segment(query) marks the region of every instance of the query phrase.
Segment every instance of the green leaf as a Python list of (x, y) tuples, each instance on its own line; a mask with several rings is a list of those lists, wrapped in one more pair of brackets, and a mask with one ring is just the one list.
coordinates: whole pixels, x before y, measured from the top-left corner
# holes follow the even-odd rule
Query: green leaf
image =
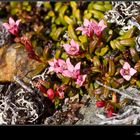
[(61, 54), (61, 50), (59, 49), (57, 49), (55, 54), (55, 58), (58, 59), (59, 58)]
[(76, 42), (78, 39), (75, 33), (72, 25), (70, 24), (68, 27), (68, 34), (70, 38), (75, 40)]
[(55, 108), (56, 110), (59, 106), (60, 101), (59, 98), (56, 97), (55, 100), (54, 105), (55, 103)]
[(104, 56), (107, 52), (109, 50), (108, 46), (102, 48), (98, 48), (95, 50), (95, 54), (98, 56)]
[(136, 84), (139, 88), (140, 86), (140, 81), (136, 81)]
[(57, 2), (56, 4), (55, 2), (55, 7), (54, 11), (57, 12), (58, 12), (62, 5), (62, 2)]
[(79, 93), (82, 97), (84, 95), (83, 90), (82, 92), (81, 88)]
[(135, 37), (132, 38), (124, 39), (120, 41), (120, 44), (124, 46), (128, 46), (133, 47), (135, 46)]
[(71, 79), (67, 77), (61, 76), (62, 83), (65, 85), (67, 85), (70, 81)]
[(96, 10), (100, 11), (105, 12), (106, 10), (104, 6), (105, 5), (101, 5), (96, 3), (94, 5), (93, 3), (93, 8)]
[(137, 52), (134, 48), (130, 48), (130, 53), (134, 62), (137, 63), (135, 62), (139, 61), (139, 56)]
[(65, 22), (68, 24), (74, 24), (73, 20), (66, 15), (64, 17)]
[(68, 57), (67, 53), (63, 52), (61, 56), (62, 59), (66, 60)]
[(85, 35), (81, 35), (78, 37), (81, 42), (83, 43), (87, 42), (87, 36)]

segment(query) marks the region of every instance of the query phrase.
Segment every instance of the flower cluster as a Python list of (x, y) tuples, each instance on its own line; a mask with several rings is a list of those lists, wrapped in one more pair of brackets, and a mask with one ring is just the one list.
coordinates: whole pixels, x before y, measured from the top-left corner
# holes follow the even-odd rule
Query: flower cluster
[[(109, 83), (108, 79), (111, 79), (112, 75), (113, 77), (115, 73), (115, 65), (111, 57), (105, 57), (106, 64), (102, 64), (97, 56), (98, 56), (98, 51), (100, 50), (104, 52), (99, 55), (103, 56), (108, 50), (107, 45), (105, 48), (102, 39), (102, 33), (107, 26), (106, 24), (105, 26), (104, 20), (100, 20), (99, 23), (93, 20), (89, 21), (88, 19), (84, 19), (84, 22), (82, 26), (77, 28), (76, 30), (78, 30), (82, 31), (82, 35), (86, 35), (89, 39), (89, 47), (83, 51), (80, 46), (78, 41), (73, 39), (70, 39), (69, 43), (64, 43), (62, 46), (67, 55), (67, 57), (65, 60), (61, 58), (52, 58), (54, 59), (48, 61), (49, 66), (49, 70), (48, 73), (51, 74), (56, 73), (59, 78), (65, 77), (70, 79), (70, 81), (74, 81), (74, 82), (78, 88), (84, 87), (88, 92), (91, 90), (91, 83), (93, 83), (93, 81), (91, 74), (96, 72), (97, 76), (97, 77), (94, 76), (95, 79), (101, 76), (97, 73), (102, 73), (100, 74), (105, 75), (100, 79), (102, 79), (107, 83)], [(96, 106), (99, 107), (104, 107), (105, 112), (107, 116), (108, 117), (112, 117), (114, 112), (115, 112), (115, 108), (113, 104), (117, 104), (117, 99), (116, 94), (112, 93), (112, 99), (110, 103), (110, 101), (106, 101), (106, 99), (100, 99), (96, 101)], [(128, 62), (124, 62), (124, 64), (117, 75), (122, 76), (125, 80), (129, 81), (133, 75), (137, 72), (135, 69), (131, 68), (129, 63)], [(104, 91), (100, 90), (98, 90), (99, 94), (96, 94), (97, 92), (95, 88), (95, 95), (103, 94), (105, 92), (105, 93), (104, 97), (108, 97), (109, 91), (104, 90)], [(75, 88), (73, 82), (65, 82), (66, 85)], [(74, 66), (71, 62), (75, 62), (75, 57), (78, 61), (77, 62)], [(109, 70), (108, 73), (105, 69), (107, 68), (106, 65), (108, 64), (109, 66)], [(119, 80), (118, 78), (118, 82), (123, 82), (124, 80), (120, 78)], [(92, 79), (92, 80), (89, 81), (85, 79)], [(92, 87), (92, 91), (94, 94), (94, 91)], [(82, 51), (84, 52), (82, 57)], [(52, 89), (50, 93), (54, 93), (52, 91)], [(111, 36), (108, 38), (111, 39)], [(95, 51), (93, 50), (97, 48)], [(81, 65), (83, 69), (81, 69)], [(82, 61), (84, 60), (85, 62)], [(88, 65), (86, 64), (89, 63)]]
[(38, 90), (44, 94), (44, 96), (48, 97), (50, 100), (54, 101), (55, 97), (59, 97), (61, 99), (65, 98), (64, 97), (64, 91), (66, 87), (64, 86), (57, 86), (56, 90), (52, 89), (53, 88), (49, 88), (47, 89), (43, 84), (47, 81), (44, 81), (40, 79), (40, 80), (37, 81), (39, 82), (33, 82), (33, 84)]
[(86, 34), (88, 37), (92, 37), (94, 33), (95, 34), (99, 37), (100, 36), (101, 36), (102, 31), (107, 27), (104, 23), (104, 21), (102, 20), (98, 23), (95, 21), (89, 21), (88, 19), (84, 19), (84, 21), (83, 26), (77, 28), (76, 30), (78, 30), (82, 31), (82, 34)]
[(76, 84), (80, 86), (82, 86), (85, 80), (87, 75), (85, 74), (86, 75), (82, 75), (81, 76), (80, 71), (81, 62), (77, 63), (74, 67), (70, 61), (70, 58), (67, 58), (66, 63), (64, 60), (60, 59), (56, 60), (55, 57), (53, 61), (48, 61), (49, 65), (50, 65), (49, 70), (49, 72), (53, 71), (57, 73), (61, 73), (63, 76), (71, 78), (76, 80)]
[(79, 53), (79, 48), (80, 50), (79, 45), (80, 44), (76, 43), (73, 39), (70, 41), (70, 44), (64, 44), (63, 46), (65, 50), (67, 53), (67, 54), (72, 55), (78, 55)]

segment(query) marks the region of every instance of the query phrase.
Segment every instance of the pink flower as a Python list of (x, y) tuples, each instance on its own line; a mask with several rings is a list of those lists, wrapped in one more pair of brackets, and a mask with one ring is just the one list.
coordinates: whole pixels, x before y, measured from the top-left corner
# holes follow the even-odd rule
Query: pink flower
[(9, 20), (9, 24), (7, 23), (3, 23), (3, 26), (12, 34), (16, 36), (17, 36), (18, 32), (18, 27), (21, 20), (17, 20), (16, 23), (13, 18), (10, 17)]
[(54, 90), (50, 88), (50, 89), (47, 90), (47, 95), (50, 100), (53, 100), (54, 98)]
[(107, 27), (104, 23), (104, 20), (101, 20), (98, 24), (99, 27), (101, 27), (101, 31), (102, 31)]
[(58, 63), (60, 67), (61, 73), (65, 70), (67, 70), (67, 66), (68, 67), (66, 62), (64, 60), (60, 59), (58, 59)]
[(78, 75), (78, 77), (76, 83), (77, 85), (82, 86), (85, 81), (85, 80), (87, 76), (88, 75)]
[(98, 24), (97, 22), (97, 26), (95, 26), (93, 30), (94, 30), (94, 33), (98, 36), (100, 36), (102, 32), (107, 26), (105, 25), (103, 20), (101, 20)]
[(120, 73), (123, 77), (125, 79), (128, 81), (130, 80), (133, 75), (137, 72), (135, 69), (131, 68), (128, 62), (125, 62), (122, 69), (121, 68)]
[(69, 44), (64, 44), (63, 46), (66, 52), (70, 55), (77, 55), (79, 51), (79, 44), (77, 43), (72, 39), (70, 42), (70, 46)]
[(64, 98), (64, 94), (65, 86), (58, 86), (56, 90), (56, 95), (59, 96), (60, 99), (63, 99)]
[(57, 73), (62, 73), (63, 70), (67, 69), (67, 65), (65, 61), (61, 59), (56, 60), (55, 57), (53, 61), (48, 61), (49, 65), (50, 65), (49, 72), (53, 71)]
[(92, 37), (94, 32), (92, 27), (94, 24), (95, 23), (88, 20), (89, 19), (84, 19), (84, 21), (83, 26), (77, 28), (76, 30), (78, 30), (82, 31), (82, 35), (84, 35), (84, 34), (90, 37)]
[(66, 61), (67, 67), (67, 69), (62, 72), (62, 75), (68, 77), (75, 79), (77, 79), (78, 75), (80, 75), (80, 68), (81, 62), (77, 63), (75, 66), (75, 67), (71, 64), (70, 59), (69, 57)]
[(83, 26), (77, 28), (76, 30), (81, 30), (82, 32), (82, 34), (86, 34), (87, 36), (92, 37), (93, 35), (94, 32), (97, 36), (100, 36), (102, 32), (107, 26), (105, 25), (103, 20), (102, 20), (98, 23), (95, 21), (89, 21), (88, 19), (84, 19), (84, 21)]

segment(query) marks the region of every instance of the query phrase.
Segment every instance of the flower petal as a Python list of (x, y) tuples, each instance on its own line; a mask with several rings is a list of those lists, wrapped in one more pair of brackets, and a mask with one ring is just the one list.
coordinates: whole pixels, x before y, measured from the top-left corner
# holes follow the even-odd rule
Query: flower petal
[(78, 50), (79, 48), (79, 44), (72, 39), (70, 43), (72, 47), (73, 46), (76, 47)]
[(80, 62), (75, 65), (75, 70), (80, 70), (81, 62)]
[(125, 70), (130, 69), (130, 64), (127, 62), (125, 62), (123, 66), (123, 69), (127, 69)]
[(19, 26), (19, 24), (21, 21), (21, 19), (20, 19), (16, 21), (16, 25)]
[(96, 101), (96, 106), (99, 107), (104, 107), (105, 105), (105, 101)]
[(101, 27), (96, 26), (94, 29), (94, 33), (98, 36), (100, 36), (102, 31), (101, 32)]
[(90, 24), (91, 28), (93, 28), (99, 25), (98, 24), (96, 21), (91, 21)]
[(54, 62), (52, 61), (48, 61), (48, 62), (50, 66), (54, 66)]
[(82, 31), (82, 35), (88, 35), (89, 37), (89, 30), (87, 29), (83, 29)]
[(131, 68), (130, 69), (130, 75), (133, 76), (137, 71), (135, 69)]
[(66, 62), (64, 60), (60, 59), (58, 59), (58, 64), (61, 66), (66, 64)]
[(55, 70), (54, 71), (57, 73), (61, 73), (62, 71), (61, 67), (57, 67), (53, 69)]
[(10, 16), (9, 21), (10, 26), (14, 26), (16, 24), (13, 18), (11, 17)]
[(102, 31), (107, 27), (104, 23), (104, 20), (101, 20), (98, 25), (99, 26), (101, 27), (101, 31)]
[(120, 73), (123, 77), (124, 75), (124, 69), (122, 69), (124, 68), (120, 69)]
[(48, 73), (49, 72), (50, 72), (54, 71), (54, 67), (49, 67)]
[(72, 39), (70, 42), (71, 46), (76, 46), (76, 42)]
[(85, 75), (82, 75), (83, 77), (84, 82), (87, 76), (86, 73)]
[(2, 25), (8, 30), (11, 28), (9, 24), (7, 23), (3, 23)]
[(68, 44), (63, 44), (64, 49), (65, 48), (69, 48), (71, 46)]
[(64, 70), (62, 73), (63, 76), (70, 77), (71, 79), (72, 75), (72, 72), (71, 72), (68, 70)]
[(86, 79), (87, 75), (79, 75), (76, 82), (77, 85), (82, 86), (85, 81), (85, 77)]
[(74, 66), (71, 64), (70, 59), (71, 58), (67, 58), (66, 62), (68, 69), (68, 70), (72, 72), (74, 70)]
[(86, 27), (89, 26), (90, 22), (88, 19), (84, 19), (84, 23), (82, 24)]
[(63, 46), (66, 52), (68, 52), (69, 51), (71, 46), (68, 44), (64, 44)]
[(60, 99), (63, 99), (64, 97), (64, 92), (58, 92)]
[(124, 75), (123, 78), (128, 81), (131, 79), (131, 75)]
[(80, 26), (81, 27), (76, 28), (76, 30), (78, 30), (82, 31), (84, 28)]

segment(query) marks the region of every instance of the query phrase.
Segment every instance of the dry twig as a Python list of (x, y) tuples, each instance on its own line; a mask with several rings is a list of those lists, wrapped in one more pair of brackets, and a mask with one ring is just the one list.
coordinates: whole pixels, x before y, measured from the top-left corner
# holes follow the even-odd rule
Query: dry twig
[(140, 101), (140, 99), (138, 98), (133, 97), (129, 95), (124, 92), (121, 91), (114, 88), (112, 88), (108, 86), (103, 84), (97, 80), (96, 79), (96, 83), (106, 88), (119, 94), (123, 96), (125, 96), (130, 99), (132, 100), (139, 101)]
[(16, 76), (14, 76), (14, 79), (22, 88), (31, 93), (33, 93), (33, 90), (27, 86)]

